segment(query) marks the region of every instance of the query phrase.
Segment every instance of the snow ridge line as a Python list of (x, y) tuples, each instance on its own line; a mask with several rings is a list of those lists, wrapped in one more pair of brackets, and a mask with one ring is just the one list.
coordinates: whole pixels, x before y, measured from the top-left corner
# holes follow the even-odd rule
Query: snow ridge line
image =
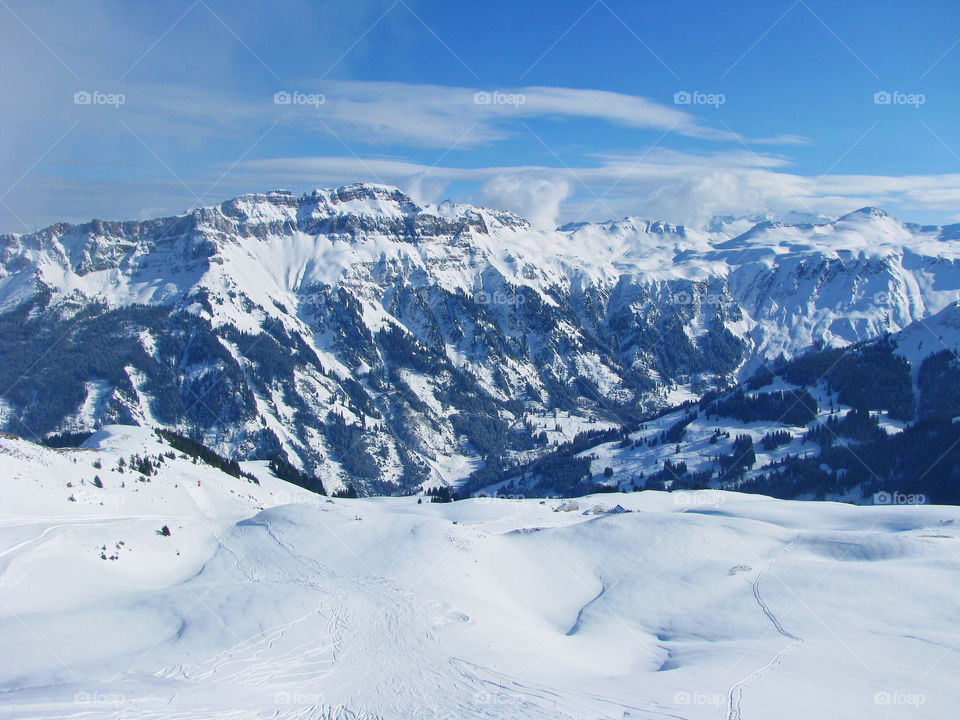
[(759, 572), (752, 583), (752, 589), (755, 600), (760, 608), (779, 634), (791, 640), (789, 644), (781, 650), (765, 665), (733, 685), (728, 693), (728, 707), (726, 720), (742, 720), (741, 705), (744, 687), (769, 671), (780, 663), (785, 655), (800, 644), (803, 640), (784, 629), (780, 621), (763, 600), (759, 591), (759, 585), (762, 578), (772, 565), (800, 540), (800, 532), (794, 539), (783, 547)]
[(581, 607), (579, 611), (575, 622), (571, 628), (566, 632), (566, 636), (573, 636), (579, 631), (584, 617), (584, 613), (593, 605), (600, 600), (606, 591), (607, 585), (601, 581), (601, 589), (598, 594)]

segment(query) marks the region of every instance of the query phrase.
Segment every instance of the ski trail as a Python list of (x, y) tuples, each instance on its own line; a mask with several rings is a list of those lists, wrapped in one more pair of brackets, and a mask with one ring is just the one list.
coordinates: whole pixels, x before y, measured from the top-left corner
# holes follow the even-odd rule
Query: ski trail
[[(572, 712), (574, 718), (597, 717), (597, 705), (610, 707), (617, 715), (605, 714), (601, 717), (631, 717), (633, 712), (643, 713), (640, 717), (650, 718), (654, 716), (679, 720), (684, 720), (685, 716), (677, 714), (666, 707), (649, 705), (641, 706), (607, 696), (584, 692), (568, 687), (561, 689), (530, 681), (521, 681), (512, 676), (454, 655), (453, 661), (470, 669), (470, 676), (486, 688), (485, 695), (490, 698), (507, 700), (522, 703), (522, 707), (549, 708), (553, 704), (555, 718), (572, 717), (566, 713)], [(498, 717), (524, 717), (515, 713)]]
[[(118, 517), (69, 518), (67, 522), (59, 522), (66, 519), (56, 518), (57, 522), (46, 527), (38, 535), (20, 542), (0, 552), (0, 559), (24, 548), (29, 545), (41, 541), (50, 533), (69, 527), (80, 527), (104, 525), (129, 522), (135, 520), (159, 519), (165, 516), (158, 515), (130, 515)], [(2, 526), (23, 526), (43, 523), (30, 521), (26, 523), (22, 522), (10, 522), (2, 523)]]
[(0, 553), (0, 561), (10, 556), (0, 568), (0, 580), (5, 575), (13, 562), (35, 546), (41, 545), (54, 534), (67, 528), (78, 527), (94, 527), (125, 523), (133, 519), (144, 519), (149, 516), (131, 516), (118, 518), (99, 518), (83, 519), (50, 525), (37, 535), (12, 546)]
[(183, 487), (186, 495), (201, 516), (213, 520), (216, 516), (216, 509), (210, 499), (205, 489), (199, 486), (195, 487), (190, 482), (184, 482)]
[(782, 548), (758, 573), (752, 584), (752, 591), (757, 604), (779, 634), (791, 640), (789, 644), (781, 650), (766, 664), (733, 685), (728, 693), (728, 707), (726, 720), (742, 720), (741, 705), (744, 687), (777, 666), (788, 653), (803, 641), (802, 639), (785, 630), (779, 620), (762, 599), (759, 589), (760, 581), (771, 566), (775, 563), (791, 548), (800, 540), (799, 532), (796, 537)]

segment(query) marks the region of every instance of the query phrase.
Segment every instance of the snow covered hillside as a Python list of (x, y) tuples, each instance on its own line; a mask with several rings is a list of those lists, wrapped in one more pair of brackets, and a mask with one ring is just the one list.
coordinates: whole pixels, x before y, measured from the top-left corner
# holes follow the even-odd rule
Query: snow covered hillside
[(0, 637), (0, 717), (22, 719), (369, 718), (705, 718), (956, 718), (960, 709), (954, 683), (960, 667), (955, 609), (960, 603), (960, 509), (934, 506), (867, 507), (787, 501), (720, 491), (605, 493), (561, 505), (561, 501), (475, 499), (446, 504), (419, 503), (417, 497), (346, 500), (314, 496), (276, 479), (261, 463), (241, 466), (254, 477), (235, 477), (193, 460), (142, 428), (105, 427), (79, 449), (51, 450), (14, 437), (0, 436)]
[[(489, 464), (473, 472), (459, 490), (462, 496), (481, 492), (513, 496), (575, 495), (609, 488), (624, 490), (729, 489), (791, 499), (840, 500), (864, 504), (885, 503), (905, 495), (916, 503), (960, 504), (960, 304), (952, 303), (931, 318), (915, 322), (899, 333), (841, 348), (814, 349), (792, 360), (777, 359), (731, 389), (716, 390), (628, 426), (588, 430), (572, 436), (554, 432), (555, 446), (539, 456)], [(537, 417), (541, 424), (570, 425), (572, 418), (556, 410), (553, 417)]]
[[(719, 222), (704, 232), (637, 218), (539, 231), (514, 214), (450, 203), (420, 206), (393, 187), (354, 185), (295, 197), (285, 191), (248, 195), (179, 216), (147, 221), (59, 224), (33, 234), (0, 237), (0, 428), (36, 439), (55, 433), (90, 431), (112, 422), (167, 427), (205, 442), (229, 457), (285, 459), (335, 490), (349, 484), (369, 493), (392, 493), (457, 482), (493, 457), (520, 458), (541, 453), (572, 427), (595, 429), (634, 422), (652, 412), (748, 377), (765, 361), (793, 356), (817, 343), (839, 347), (899, 330), (950, 308), (960, 290), (958, 228), (910, 226), (871, 207), (832, 221), (782, 223)], [(547, 420), (555, 409), (569, 419), (566, 430)]]

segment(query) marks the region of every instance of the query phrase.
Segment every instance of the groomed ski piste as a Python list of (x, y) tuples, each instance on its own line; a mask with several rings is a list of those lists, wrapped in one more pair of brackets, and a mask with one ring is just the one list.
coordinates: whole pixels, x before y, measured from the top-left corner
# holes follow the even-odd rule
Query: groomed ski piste
[[(80, 449), (53, 450), (13, 436), (0, 436), (0, 718), (163, 719), (649, 718), (769, 720), (773, 718), (960, 718), (956, 679), (960, 673), (960, 508), (923, 505), (872, 506), (791, 501), (720, 491), (609, 493), (566, 501), (480, 498), (439, 505), (413, 497), (332, 499), (308, 493), (273, 476), (263, 462), (242, 464), (257, 480), (235, 478), (173, 450), (147, 429), (113, 426), (102, 429)], [(132, 456), (156, 460), (154, 472), (146, 477), (129, 467)]]

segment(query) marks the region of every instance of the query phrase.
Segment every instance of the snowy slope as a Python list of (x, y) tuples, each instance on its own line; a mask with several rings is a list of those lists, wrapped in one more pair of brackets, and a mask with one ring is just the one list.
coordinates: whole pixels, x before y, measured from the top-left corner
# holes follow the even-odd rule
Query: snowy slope
[[(261, 486), (177, 459), (165, 462), (150, 482), (117, 487), (120, 474), (101, 470), (102, 490), (125, 498), (110, 505), (66, 501), (65, 482), (91, 478), (95, 459), (105, 468), (157, 444), (148, 433), (112, 427), (86, 449), (58, 452), (0, 437), (0, 460), (5, 500), (0, 519), (0, 717), (19, 718), (627, 718), (953, 718), (960, 709), (953, 687), (960, 664), (954, 609), (960, 601), (960, 510), (930, 506), (872, 508), (782, 501), (724, 492), (605, 495), (580, 499), (581, 507), (623, 505), (629, 514), (554, 512), (555, 501), (477, 499), (448, 504), (418, 504), (416, 497), (285, 504), (284, 485), (261, 472)], [(97, 548), (122, 542), (117, 560), (100, 560)], [(169, 538), (155, 534), (163, 523), (172, 529)]]
[(916, 321), (895, 336), (897, 352), (909, 360), (913, 368), (918, 369), (923, 359), (933, 353), (946, 350), (956, 355), (960, 352), (960, 303), (952, 303), (933, 316)]
[[(953, 302), (931, 317), (916, 321), (898, 333), (839, 351), (811, 352), (795, 363), (772, 363), (765, 376), (758, 376), (705, 402), (681, 395), (675, 408), (605, 437), (581, 438), (574, 449), (560, 447), (553, 457), (562, 458), (564, 453), (587, 463), (581, 472), (591, 481), (622, 489), (671, 489), (711, 487), (777, 494), (781, 497), (871, 503), (874, 493), (902, 482), (922, 482), (935, 463), (953, 468), (954, 437), (942, 434), (960, 419), (957, 357), (960, 350), (960, 303)], [(486, 487), (469, 486), (469, 490), (504, 495), (564, 493), (572, 483), (558, 478), (558, 466), (517, 463), (488, 478)], [(830, 476), (799, 488), (800, 475), (784, 471), (784, 465), (806, 458)], [(532, 417), (535, 427), (548, 430), (548, 437), (558, 445), (574, 440), (575, 433), (559, 432), (562, 414)], [(921, 495), (927, 502), (954, 503), (952, 478), (942, 473), (945, 484), (934, 487), (933, 476), (928, 483), (930, 492)], [(735, 444), (749, 439), (749, 459), (742, 473), (727, 474), (724, 464), (742, 453)], [(847, 459), (857, 463), (868, 475), (859, 482), (847, 479)], [(905, 445), (925, 443), (925, 453), (908, 459), (904, 456)], [(834, 445), (851, 449), (850, 455), (823, 453)], [(875, 453), (899, 459), (899, 469), (885, 464)], [(770, 404), (783, 392), (786, 399), (775, 411)], [(902, 434), (903, 444), (886, 443)], [(813, 372), (798, 370), (806, 362)], [(756, 407), (767, 402), (764, 413)], [(770, 474), (780, 472), (779, 481)]]

